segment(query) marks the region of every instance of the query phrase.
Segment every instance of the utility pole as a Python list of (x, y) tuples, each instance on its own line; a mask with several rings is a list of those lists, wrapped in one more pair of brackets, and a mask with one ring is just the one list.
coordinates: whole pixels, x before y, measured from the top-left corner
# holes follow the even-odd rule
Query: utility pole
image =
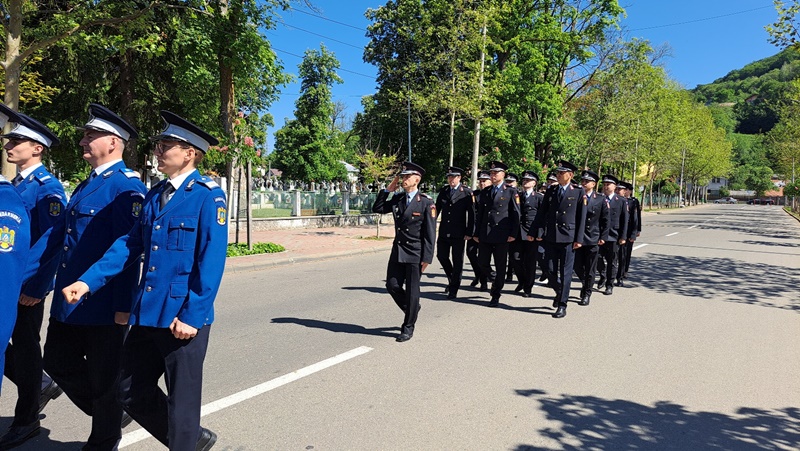
[(681, 170), (679, 190), (679, 207), (682, 205), (683, 195), (684, 170), (685, 166), (685, 159), (686, 149), (684, 145), (682, 152), (682, 159)]
[(407, 107), (408, 129), (408, 161), (411, 162), (412, 160), (412, 155), (411, 132), (411, 117), (410, 96), (410, 92), (407, 99)]

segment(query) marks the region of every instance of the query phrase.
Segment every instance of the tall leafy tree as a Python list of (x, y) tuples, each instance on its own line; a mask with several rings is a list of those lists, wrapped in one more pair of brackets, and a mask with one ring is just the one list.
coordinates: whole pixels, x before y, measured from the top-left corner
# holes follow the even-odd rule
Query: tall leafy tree
[(341, 161), (344, 156), (340, 147), (333, 145), (331, 119), (334, 108), (331, 91), (333, 84), (343, 82), (336, 72), (339, 67), (339, 62), (333, 53), (321, 46), (320, 50), (307, 50), (299, 67), (299, 73), (301, 80), (301, 93), (295, 104), (295, 119), (290, 120), (276, 132), (275, 151), (276, 165), (283, 170), (284, 178), (309, 181), (340, 180), (346, 178), (346, 171)]

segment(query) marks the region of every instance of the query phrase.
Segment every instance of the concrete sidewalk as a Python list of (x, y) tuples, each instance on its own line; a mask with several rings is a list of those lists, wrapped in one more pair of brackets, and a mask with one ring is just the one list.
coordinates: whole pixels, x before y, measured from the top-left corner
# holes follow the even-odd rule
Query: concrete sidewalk
[[(380, 238), (376, 238), (377, 226), (340, 227), (322, 228), (303, 228), (252, 232), (253, 243), (262, 242), (271, 242), (284, 246), (286, 251), (278, 253), (236, 257), (229, 257), (226, 262), (226, 272), (242, 272), (262, 269), (281, 265), (361, 254), (386, 251), (388, 257), (394, 235), (394, 227), (390, 224), (382, 224)], [(246, 243), (246, 231), (241, 229), (239, 243)], [(235, 233), (230, 233), (229, 243), (235, 242)]]

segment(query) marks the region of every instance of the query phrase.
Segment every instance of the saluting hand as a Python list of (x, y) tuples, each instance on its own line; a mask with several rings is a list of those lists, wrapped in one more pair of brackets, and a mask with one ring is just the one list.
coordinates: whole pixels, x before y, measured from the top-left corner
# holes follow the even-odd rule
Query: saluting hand
[(90, 290), (88, 286), (85, 282), (79, 280), (61, 290), (67, 303), (70, 304), (74, 304), (80, 301), (82, 297), (89, 293)]
[(27, 306), (33, 306), (37, 304), (43, 300), (41, 299), (40, 299), (25, 295), (26, 294), (21, 294), (18, 301), (20, 305)]
[(390, 184), (387, 188), (387, 191), (392, 192), (396, 191), (398, 185), (399, 177), (400, 176), (395, 176), (391, 183)]
[(182, 339), (189, 339), (194, 337), (197, 333), (198, 329), (195, 328), (187, 324), (182, 322), (176, 317), (173, 321), (170, 326), (170, 330), (175, 338)]

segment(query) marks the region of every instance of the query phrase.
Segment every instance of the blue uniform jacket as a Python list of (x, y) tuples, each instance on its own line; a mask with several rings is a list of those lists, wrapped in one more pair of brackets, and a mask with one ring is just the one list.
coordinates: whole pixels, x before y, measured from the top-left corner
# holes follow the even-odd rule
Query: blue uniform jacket
[[(30, 217), (31, 231), (31, 244), (34, 245), (39, 239), (46, 241), (49, 237), (53, 227), (58, 221), (63, 219), (63, 214), (66, 204), (66, 197), (62, 184), (46, 170), (45, 166), (40, 166), (18, 184), (15, 188), (22, 198)], [(22, 293), (41, 300), (53, 289), (54, 283), (53, 276), (44, 279), (34, 278), (26, 281), (22, 289)], [(41, 256), (31, 252), (29, 258), (38, 260)]]
[[(64, 218), (54, 226), (39, 263), (29, 259), (29, 267), (33, 266), (38, 278), (50, 276), (57, 271), (56, 280), (51, 309), (51, 317), (61, 322), (79, 325), (114, 325), (114, 312), (129, 312), (139, 274), (139, 266), (131, 266), (111, 283), (75, 304), (71, 305), (64, 300), (61, 290), (76, 281), (92, 264), (100, 259), (116, 239), (127, 234), (141, 214), (145, 188), (134, 172), (124, 166), (124, 162), (119, 162), (101, 174), (83, 181), (74, 191), (64, 213)], [(34, 253), (40, 248), (41, 240), (33, 248)]]
[(163, 210), (160, 209), (160, 196), (166, 181), (162, 181), (151, 189), (145, 198), (141, 216), (129, 233), (116, 241), (103, 258), (86, 271), (79, 279), (88, 285), (93, 294), (116, 280), (115, 275), (126, 267), (138, 269), (138, 256), (144, 253), (144, 263), (142, 276), (131, 312), (130, 325), (168, 328), (176, 317), (181, 321), (198, 329), (213, 322), (214, 318), (213, 304), (223, 275), (227, 248), (227, 211), (225, 194), (213, 180), (194, 171), (174, 194)]
[(5, 350), (13, 330), (17, 313), (17, 306), (23, 279), (23, 272), (30, 248), (30, 222), (27, 210), (23, 201), (11, 183), (0, 177), (0, 267), (3, 271), (3, 281), (0, 285), (0, 373), (4, 368), (4, 362)]

